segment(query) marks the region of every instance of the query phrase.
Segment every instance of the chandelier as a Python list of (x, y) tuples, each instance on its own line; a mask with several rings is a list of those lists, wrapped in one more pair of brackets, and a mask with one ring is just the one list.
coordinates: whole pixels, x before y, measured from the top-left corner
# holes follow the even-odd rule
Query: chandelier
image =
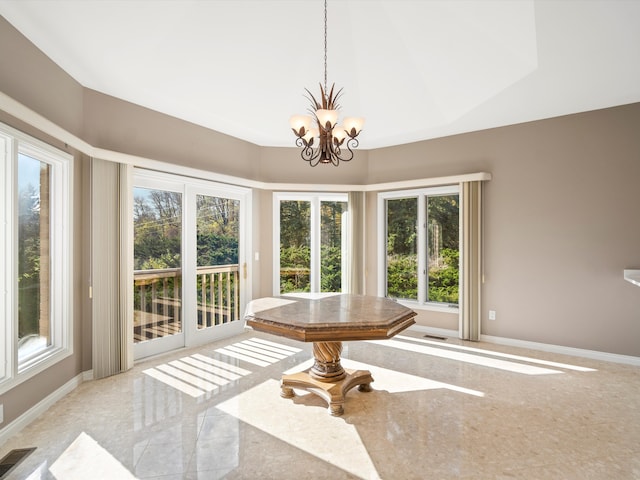
[(320, 96), (318, 101), (309, 90), (305, 88), (311, 105), (309, 111), (312, 115), (293, 115), (290, 120), (290, 125), (297, 138), (295, 144), (301, 148), (301, 158), (309, 163), (313, 167), (319, 164), (331, 164), (337, 167), (341, 161), (346, 162), (351, 160), (354, 155), (353, 149), (358, 147), (359, 143), (357, 139), (364, 123), (364, 119), (355, 117), (345, 118), (342, 125), (338, 125), (338, 111), (340, 107), (338, 101), (342, 92), (342, 88), (335, 92), (335, 84), (332, 85), (330, 90), (327, 89), (327, 0), (324, 1), (324, 87), (320, 83)]

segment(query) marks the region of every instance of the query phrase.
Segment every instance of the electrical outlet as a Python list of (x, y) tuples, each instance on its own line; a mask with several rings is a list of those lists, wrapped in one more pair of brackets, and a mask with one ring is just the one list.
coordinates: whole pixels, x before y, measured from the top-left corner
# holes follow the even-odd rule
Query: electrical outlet
[(489, 320), (496, 320), (496, 311), (494, 310), (489, 310)]
[(3, 406), (4, 405), (0, 404), (0, 424), (3, 423), (4, 419), (3, 414)]

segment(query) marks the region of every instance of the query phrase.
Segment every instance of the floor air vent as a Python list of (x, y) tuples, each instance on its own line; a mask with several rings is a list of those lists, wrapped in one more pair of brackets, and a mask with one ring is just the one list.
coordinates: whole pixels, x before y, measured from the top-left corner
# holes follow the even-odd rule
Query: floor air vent
[(428, 335), (424, 335), (424, 338), (428, 338), (437, 340), (446, 341), (447, 339), (446, 337), (442, 337), (433, 335), (426, 334)]
[(5, 457), (0, 460), (0, 479), (4, 478), (23, 460), (31, 453), (37, 448), (35, 447), (32, 448), (16, 449), (10, 451)]

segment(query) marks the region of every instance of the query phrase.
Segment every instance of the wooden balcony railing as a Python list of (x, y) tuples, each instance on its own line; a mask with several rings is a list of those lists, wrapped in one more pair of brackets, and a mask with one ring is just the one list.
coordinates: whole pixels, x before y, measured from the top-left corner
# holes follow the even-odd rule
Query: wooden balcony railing
[[(182, 270), (178, 268), (143, 270), (134, 270), (134, 341), (139, 342), (182, 332)], [(233, 265), (197, 267), (197, 328), (202, 329), (239, 320), (239, 266)]]
[(232, 265), (197, 267), (198, 328), (201, 329), (231, 322), (239, 319), (239, 264), (230, 264)]

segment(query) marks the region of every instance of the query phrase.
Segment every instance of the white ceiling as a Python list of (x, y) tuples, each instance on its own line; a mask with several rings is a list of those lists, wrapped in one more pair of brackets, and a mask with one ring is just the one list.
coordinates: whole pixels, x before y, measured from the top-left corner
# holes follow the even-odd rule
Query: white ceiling
[[(640, 0), (328, 0), (328, 80), (343, 88), (342, 115), (367, 118), (360, 140), (363, 148), (381, 147), (640, 101)], [(304, 87), (319, 94), (318, 84), (323, 80), (323, 1), (315, 0), (0, 0), (0, 14), (83, 86), (264, 146), (294, 146), (294, 137), (287, 123), (290, 115), (307, 111)]]

